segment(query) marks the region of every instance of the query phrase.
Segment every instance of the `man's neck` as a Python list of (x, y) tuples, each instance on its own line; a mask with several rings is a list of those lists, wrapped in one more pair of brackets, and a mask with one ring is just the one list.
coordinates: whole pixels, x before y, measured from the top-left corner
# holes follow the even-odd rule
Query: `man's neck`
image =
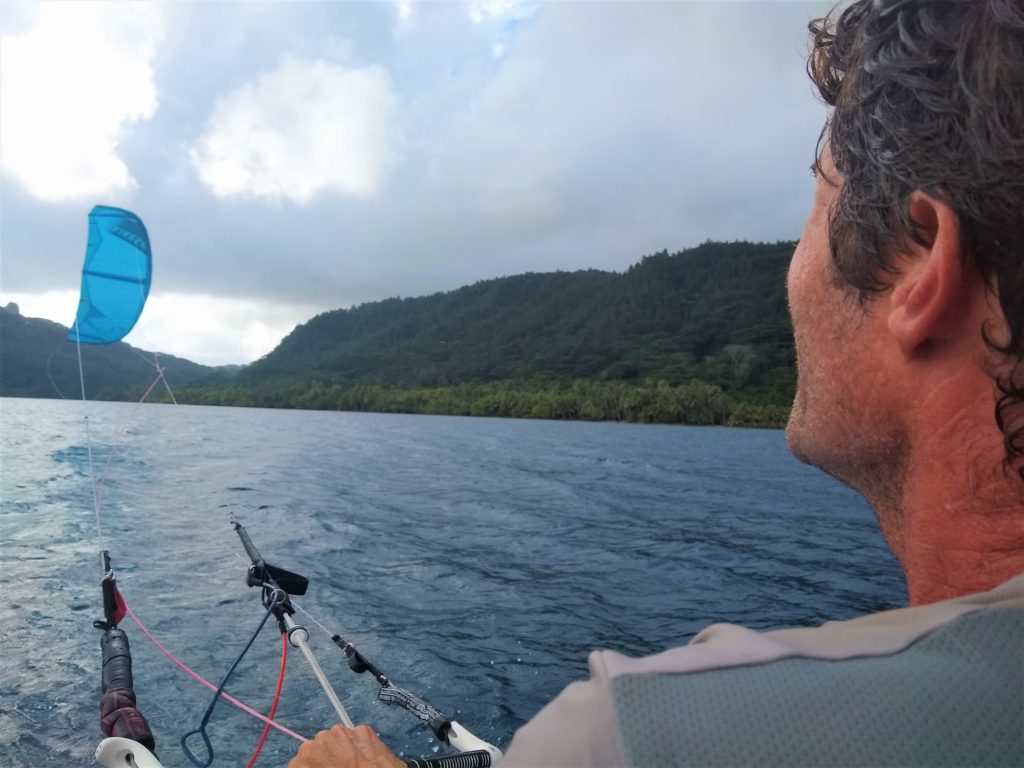
[(1002, 464), (1001, 443), (993, 422), (972, 422), (949, 423), (934, 430), (934, 439), (918, 442), (918, 449), (908, 464), (898, 508), (879, 498), (873, 503), (886, 538), (905, 571), (910, 604), (926, 604), (990, 589), (1024, 572), (1024, 482), (1015, 471), (1006, 469)]

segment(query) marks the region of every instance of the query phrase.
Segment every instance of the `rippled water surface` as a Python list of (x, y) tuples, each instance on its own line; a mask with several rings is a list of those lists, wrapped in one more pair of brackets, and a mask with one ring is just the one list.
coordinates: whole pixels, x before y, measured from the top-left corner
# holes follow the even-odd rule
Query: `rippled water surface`
[[(102, 615), (88, 445), (102, 486), (102, 533), (127, 601), (162, 642), (204, 676), (218, 682), (263, 615), (257, 594), (243, 585), (247, 561), (228, 520), (243, 521), (266, 560), (309, 576), (311, 590), (298, 603), (329, 629), (340, 632), (393, 679), (499, 745), (567, 683), (586, 674), (587, 651), (606, 647), (639, 656), (682, 643), (711, 621), (734, 621), (756, 628), (815, 623), (888, 608), (906, 601), (900, 573), (878, 534), (872, 514), (860, 498), (790, 457), (781, 432), (626, 425), (164, 406), (5, 399), (0, 400), (0, 546), (4, 586), (0, 609), (0, 766), (90, 765), (98, 733), (99, 633), (91, 622)], [(210, 693), (186, 677), (125, 620), (132, 641), (139, 704), (152, 723), (166, 766), (188, 765), (177, 741), (198, 724)], [(394, 750), (431, 755), (437, 744), (408, 714), (376, 702), (373, 679), (352, 674), (324, 631), (300, 613), (318, 655), (354, 719), (373, 723)], [(308, 736), (335, 718), (298, 653), (291, 655), (278, 720)], [(227, 688), (259, 710), (269, 708), (281, 649), (271, 622)], [(210, 726), (218, 766), (244, 766), (259, 736), (260, 723), (221, 703)], [(298, 744), (274, 731), (257, 765), (284, 765)]]

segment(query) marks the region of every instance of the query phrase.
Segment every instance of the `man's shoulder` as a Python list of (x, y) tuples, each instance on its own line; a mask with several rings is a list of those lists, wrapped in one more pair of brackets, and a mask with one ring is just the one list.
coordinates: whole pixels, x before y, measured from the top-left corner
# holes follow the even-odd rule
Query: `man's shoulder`
[(647, 657), (633, 658), (609, 651), (597, 651), (590, 655), (591, 678), (611, 680), (623, 675), (680, 674), (771, 662), (794, 657), (837, 661), (867, 656), (881, 656), (899, 653), (936, 630), (972, 613), (989, 609), (1012, 608), (1024, 609), (1024, 573), (992, 590), (928, 605), (885, 611), (846, 621), (828, 622), (820, 626), (756, 631), (732, 624), (713, 624), (695, 636), (689, 644)]
[(815, 627), (758, 632), (728, 624), (710, 625), (688, 645), (643, 658), (629, 658), (607, 650), (590, 654), (591, 680), (571, 685), (518, 733), (510, 749), (510, 765), (849, 764), (932, 764), (970, 761), (982, 757), (993, 765), (1024, 750), (1024, 717), (1019, 700), (1024, 685), (1024, 574), (991, 591), (926, 606), (895, 610)]
[(707, 629), (689, 646), (628, 664), (592, 658), (597, 667), (612, 668), (606, 683), (627, 765), (673, 765), (685, 754), (690, 764), (797, 765), (990, 765), (1013, 764), (1024, 752), (1024, 715), (1020, 697), (1024, 683), (1024, 576), (994, 591), (937, 604), (876, 614), (847, 622), (833, 622), (820, 627), (757, 633), (724, 624)]

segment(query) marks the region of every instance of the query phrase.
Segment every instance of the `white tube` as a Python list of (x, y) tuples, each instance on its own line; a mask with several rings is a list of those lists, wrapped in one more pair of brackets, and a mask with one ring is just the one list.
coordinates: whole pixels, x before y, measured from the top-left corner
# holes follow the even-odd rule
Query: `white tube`
[(288, 631), (288, 638), (290, 643), (301, 650), (339, 717), (342, 724), (350, 728), (354, 725), (308, 645), (308, 633), (304, 628), (296, 624), (290, 615), (285, 612), (284, 621)]
[(97, 761), (108, 768), (162, 768), (161, 763), (147, 748), (135, 741), (120, 737), (110, 737), (101, 741), (96, 750), (95, 755)]
[(451, 727), (447, 735), (448, 742), (454, 747), (461, 752), (477, 750), (484, 750), (490, 753), (492, 758), (492, 765), (497, 763), (503, 756), (501, 750), (476, 736), (456, 721), (451, 721)]

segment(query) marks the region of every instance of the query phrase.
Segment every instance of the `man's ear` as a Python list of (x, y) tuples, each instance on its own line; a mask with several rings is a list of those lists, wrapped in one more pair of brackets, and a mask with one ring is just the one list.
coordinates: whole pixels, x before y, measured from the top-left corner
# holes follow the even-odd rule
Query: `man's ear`
[(900, 270), (892, 286), (888, 327), (905, 355), (912, 356), (926, 347), (940, 341), (962, 324), (969, 294), (959, 218), (949, 205), (919, 191), (911, 196), (908, 209), (911, 218), (917, 225), (923, 244), (911, 242), (907, 251), (898, 257)]

